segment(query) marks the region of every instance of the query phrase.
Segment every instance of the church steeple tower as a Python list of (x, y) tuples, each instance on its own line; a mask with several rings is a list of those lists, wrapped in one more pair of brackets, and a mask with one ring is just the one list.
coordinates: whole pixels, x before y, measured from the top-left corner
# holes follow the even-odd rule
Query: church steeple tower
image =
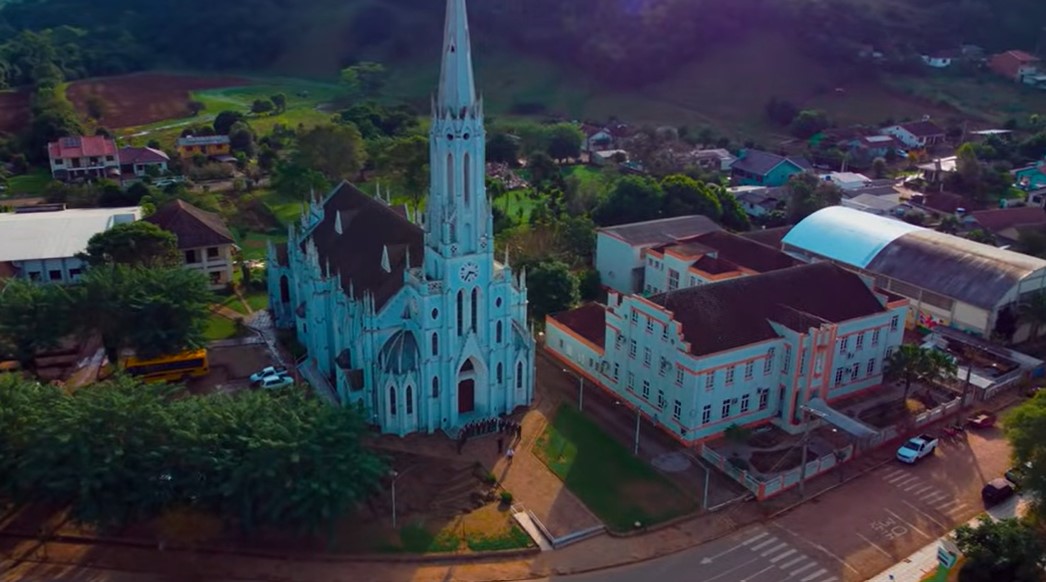
[(492, 253), (493, 244), (492, 220), (485, 190), (485, 136), (482, 99), (476, 95), (465, 0), (447, 0), (441, 71), (439, 86), (433, 98), (433, 116), (430, 133), (430, 192), (426, 215), (426, 244), (443, 258), (450, 259), (467, 255)]

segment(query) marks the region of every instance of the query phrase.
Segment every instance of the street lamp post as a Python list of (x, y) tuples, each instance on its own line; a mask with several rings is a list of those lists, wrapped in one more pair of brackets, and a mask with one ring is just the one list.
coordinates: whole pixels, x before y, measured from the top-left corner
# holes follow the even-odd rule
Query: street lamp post
[[(636, 421), (634, 435), (634, 446), (633, 451), (634, 455), (638, 456), (640, 433), (640, 429), (641, 413), (640, 408), (636, 405)], [(624, 404), (620, 401), (615, 401), (614, 404), (620, 406)]]
[[(578, 393), (579, 411), (583, 411), (584, 380), (584, 377), (577, 373), (576, 375), (579, 381)], [(570, 373), (566, 368), (562, 368), (564, 373)]]
[(807, 450), (811, 424), (812, 424), (807, 414), (808, 410), (805, 405), (801, 408), (802, 412), (802, 418), (805, 423), (804, 434), (801, 441), (801, 466), (799, 484), (799, 491), (801, 499), (805, 497), (805, 484), (807, 468)]
[(397, 471), (393, 470), (389, 473), (392, 478), (391, 487), (392, 513), (392, 526), (395, 530), (397, 526), (396, 495), (396, 480), (400, 475)]

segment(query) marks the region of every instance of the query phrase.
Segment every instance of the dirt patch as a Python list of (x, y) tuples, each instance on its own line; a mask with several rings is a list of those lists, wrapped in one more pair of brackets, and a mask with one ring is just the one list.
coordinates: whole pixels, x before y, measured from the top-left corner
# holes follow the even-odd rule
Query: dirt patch
[(911, 413), (904, 402), (896, 401), (892, 401), (879, 404), (871, 407), (863, 411), (859, 414), (859, 419), (877, 428), (884, 428), (905, 422), (911, 419)]
[(214, 76), (190, 76), (148, 73), (78, 81), (70, 85), (67, 94), (79, 113), (86, 116), (88, 99), (96, 96), (101, 99), (105, 111), (100, 123), (105, 126), (114, 129), (148, 124), (169, 119), (183, 118), (190, 115), (187, 105), (192, 91), (247, 85), (251, 83), (243, 78)]
[(30, 113), (29, 104), (30, 98), (29, 93), (22, 91), (5, 91), (0, 93), (0, 132), (15, 133), (21, 131), (28, 125), (30, 118)]
[(749, 459), (749, 462), (753, 469), (765, 474), (776, 473), (787, 471), (797, 467), (802, 463), (802, 453), (800, 448), (796, 447), (787, 450), (786, 452), (778, 451), (769, 452), (757, 451), (752, 453)]

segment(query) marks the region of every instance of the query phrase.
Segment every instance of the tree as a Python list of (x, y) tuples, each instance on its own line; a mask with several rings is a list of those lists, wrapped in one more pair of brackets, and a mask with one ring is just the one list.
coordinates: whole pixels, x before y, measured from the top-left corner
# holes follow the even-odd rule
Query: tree
[(575, 159), (580, 157), (581, 149), (584, 139), (584, 135), (576, 125), (568, 123), (561, 123), (555, 125), (548, 129), (547, 144), (547, 152), (549, 156), (558, 161), (563, 161), (569, 159)]
[(189, 100), (187, 103), (187, 109), (193, 117), (197, 116), (206, 109), (206, 104), (201, 101), (197, 100)]
[(35, 356), (41, 351), (57, 347), (61, 339), (70, 334), (73, 328), (70, 323), (73, 305), (66, 288), (57, 284), (37, 284), (18, 278), (7, 280), (0, 289), (0, 355), (8, 355), (17, 360), (24, 369), (31, 371), (35, 369)]
[(966, 558), (959, 575), (959, 580), (966, 582), (993, 582), (1005, 580), (1015, 582), (1040, 582), (1043, 578), (1042, 570), (1046, 562), (1046, 549), (1036, 529), (1028, 523), (1013, 518), (996, 521), (989, 517), (981, 519), (976, 527), (965, 524), (956, 529), (955, 536), (956, 545)]
[(815, 175), (803, 172), (792, 176), (788, 182), (789, 196), (787, 206), (789, 220), (794, 223), (823, 208), (840, 204), (842, 197), (842, 190), (837, 184), (820, 180)]
[(369, 98), (376, 97), (380, 92), (386, 80), (386, 71), (384, 66), (378, 63), (370, 62), (362, 62), (355, 65), (342, 69), (340, 76), (342, 83), (348, 87), (352, 93)]
[(887, 161), (881, 157), (876, 157), (872, 163), (872, 167), (873, 177), (876, 179), (882, 179), (887, 177), (888, 173), (888, 168)]
[(346, 124), (322, 125), (311, 128), (299, 136), (295, 161), (298, 165), (319, 171), (331, 184), (355, 177), (360, 171), (367, 159), (364, 141), (359, 131), (354, 125)]
[(285, 93), (278, 93), (271, 96), (270, 100), (274, 106), (277, 113), (282, 113), (286, 111), (287, 99)]
[(751, 227), (751, 223), (748, 216), (735, 196), (725, 188), (722, 184), (708, 183), (706, 186), (710, 192), (714, 194), (718, 200), (723, 211), (721, 222), (726, 228), (736, 231), (748, 231)]
[(276, 109), (276, 107), (270, 99), (263, 99), (259, 98), (252, 103), (251, 112), (258, 115), (270, 113)]
[(801, 139), (807, 139), (828, 128), (830, 124), (826, 114), (822, 111), (814, 110), (803, 110), (789, 123), (789, 130), (792, 135)]
[(560, 261), (553, 260), (540, 262), (527, 271), (527, 283), (531, 317), (536, 320), (543, 321), (546, 315), (552, 314), (568, 309), (578, 302), (579, 296), (579, 283), (577, 277), (571, 272), (566, 264)]
[(593, 218), (598, 225), (608, 226), (655, 219), (662, 215), (662, 211), (664, 204), (664, 193), (658, 183), (649, 178), (636, 176), (626, 176), (617, 182), (593, 214)]
[(230, 146), (233, 152), (242, 152), (248, 157), (252, 157), (256, 154), (255, 134), (249, 125), (244, 122), (238, 122), (231, 127), (228, 135), (230, 140)]
[(965, 236), (969, 240), (980, 243), (995, 246), (997, 243), (995, 236), (990, 232), (980, 228), (969, 231)]
[(505, 133), (496, 133), (487, 141), (486, 148), (486, 157), (488, 162), (507, 164), (512, 167), (518, 166), (519, 162), (520, 150), (519, 143), (517, 139), (510, 135)]
[(566, 251), (576, 262), (584, 265), (590, 263), (595, 251), (596, 239), (596, 225), (588, 215), (574, 215), (563, 213), (557, 223), (560, 237)]
[(799, 113), (799, 108), (789, 101), (772, 97), (764, 109), (767, 118), (779, 125), (784, 126), (790, 125)]
[(86, 106), (88, 116), (95, 121), (99, 121), (104, 118), (110, 109), (109, 103), (100, 95), (96, 93), (90, 93), (85, 99), (85, 108)]
[(943, 217), (935, 230), (948, 234), (955, 234), (959, 231), (961, 224), (958, 219), (958, 218), (951, 214), (950, 214)]
[(885, 363), (885, 378), (890, 381), (905, 381), (904, 399), (907, 399), (913, 382), (940, 382), (955, 375), (956, 365), (947, 355), (942, 352), (904, 343), (888, 357)]
[(216, 117), (213, 123), (213, 128), (216, 134), (221, 135), (228, 135), (233, 125), (239, 122), (245, 121), (245, 117), (242, 113), (235, 111), (221, 111)]
[(330, 184), (320, 172), (300, 165), (288, 162), (282, 162), (277, 165), (271, 182), (273, 189), (282, 196), (293, 199), (299, 199), (303, 201), (313, 192), (322, 192), (329, 189)]
[(1018, 309), (1019, 317), (1022, 322), (1031, 325), (1031, 330), (1029, 339), (1035, 339), (1039, 337), (1042, 325), (1046, 324), (1046, 292), (1042, 291), (1038, 291), (1030, 294), (1018, 304)]
[(203, 331), (213, 298), (204, 275), (181, 267), (148, 269), (116, 264), (93, 267), (86, 272), (81, 287), (75, 290), (75, 305), (80, 306), (77, 311), (79, 327), (85, 331), (99, 333), (110, 361), (117, 362), (120, 349), (129, 348), (142, 357), (153, 357), (203, 345)]
[(176, 236), (149, 222), (138, 221), (117, 225), (106, 231), (95, 234), (89, 239), (86, 251), (77, 257), (92, 266), (118, 264), (131, 266), (154, 267), (177, 266), (180, 262)]
[(550, 181), (559, 174), (559, 169), (552, 157), (545, 152), (539, 151), (533, 153), (528, 157), (527, 166), (530, 171), (531, 182), (537, 186), (543, 185)]
[(703, 215), (717, 222), (722, 219), (723, 209), (718, 198), (711, 192), (706, 184), (702, 184), (684, 175), (676, 174), (665, 177), (661, 182), (660, 186), (664, 193), (665, 216), (678, 216), (694, 214)]
[(413, 135), (393, 139), (388, 141), (379, 161), (379, 166), (390, 175), (400, 180), (414, 203), (415, 208), (420, 208), (421, 201), (427, 196), (429, 168), (429, 143), (426, 137), (419, 135)]

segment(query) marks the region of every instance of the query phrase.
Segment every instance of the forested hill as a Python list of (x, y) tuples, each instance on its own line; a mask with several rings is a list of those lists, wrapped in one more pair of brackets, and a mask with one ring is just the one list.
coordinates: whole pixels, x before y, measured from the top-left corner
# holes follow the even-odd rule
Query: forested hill
[[(772, 30), (787, 30), (804, 50), (824, 60), (851, 60), (864, 43), (898, 56), (956, 47), (961, 43), (979, 44), (990, 51), (1014, 48), (1035, 49), (1046, 25), (1046, 0), (470, 0), (475, 30), (482, 39), (509, 42), (513, 50), (570, 62), (609, 82), (630, 87), (658, 79), (719, 43)], [(376, 52), (390, 62), (432, 52), (424, 41), (439, 36), (442, 0), (238, 0), (227, 2), (208, 0), (92, 0), (86, 11), (84, 0), (7, 0), (0, 12), (0, 38), (8, 39), (0, 48), (0, 85), (19, 85), (59, 72), (66, 78), (119, 73), (155, 66), (181, 66), (200, 69), (237, 70), (266, 69), (320, 30), (331, 39), (318, 44), (328, 61), (341, 65)]]

